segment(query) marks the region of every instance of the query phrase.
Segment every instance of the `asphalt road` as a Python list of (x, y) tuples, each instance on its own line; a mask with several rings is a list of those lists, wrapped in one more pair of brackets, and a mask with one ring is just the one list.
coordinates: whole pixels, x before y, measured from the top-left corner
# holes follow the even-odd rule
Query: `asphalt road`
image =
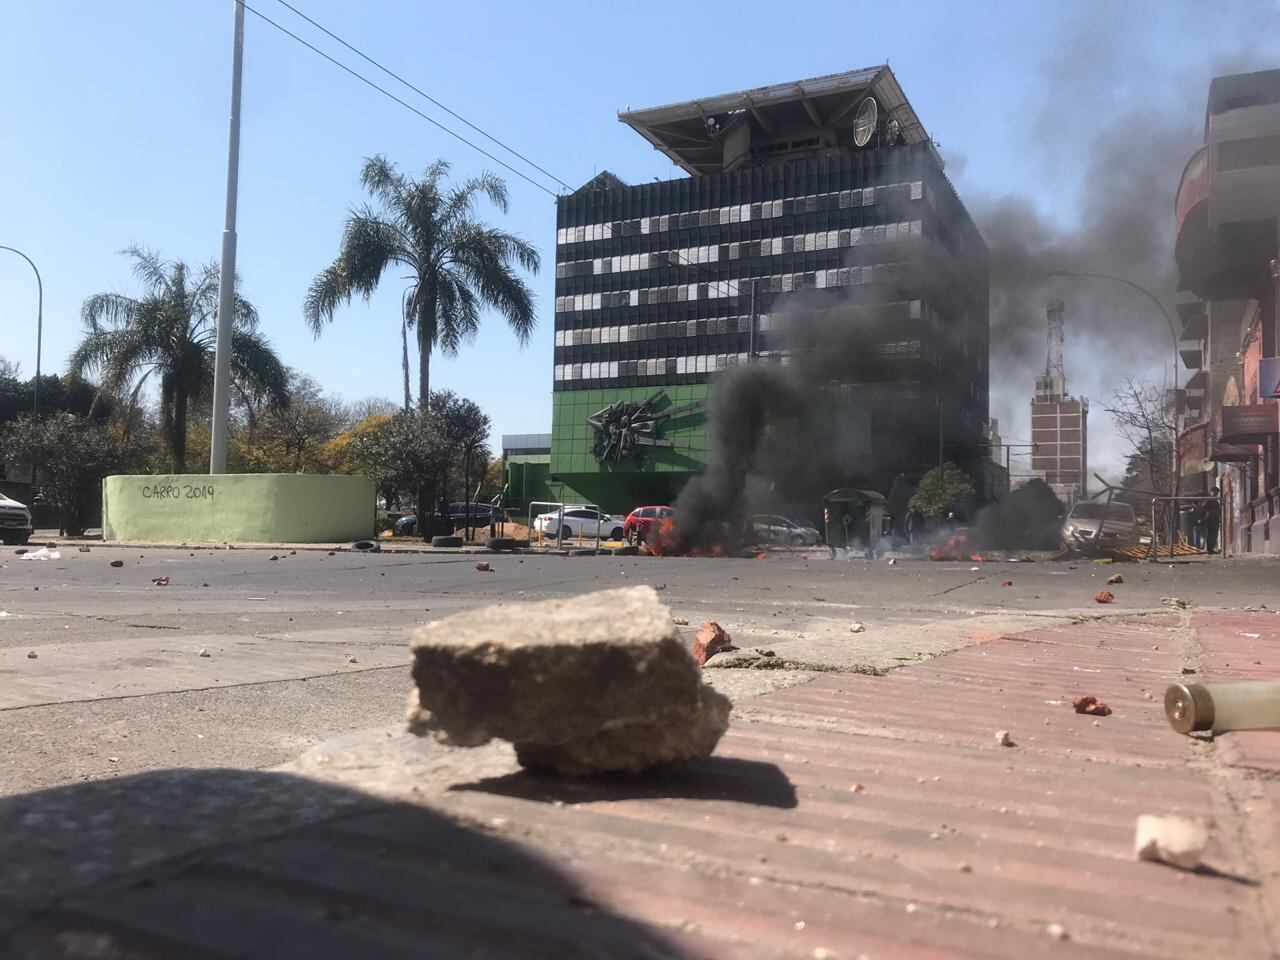
[[(336, 736), (400, 721), (409, 690), (407, 637), (415, 625), (487, 604), (574, 596), (596, 590), (646, 583), (656, 587), (690, 635), (702, 620), (714, 617), (734, 635), (739, 663), (787, 668), (708, 670), (709, 681), (736, 697), (807, 679), (820, 670), (889, 670), (991, 637), (1035, 626), (1099, 616), (1132, 616), (1163, 609), (1162, 597), (1181, 597), (1201, 608), (1239, 608), (1274, 603), (1280, 567), (1262, 561), (1157, 564), (896, 562), (773, 555), (767, 560), (514, 556), (489, 557), (493, 572), (479, 572), (475, 556), (299, 551), (130, 549), (65, 545), (58, 561), (23, 561), (6, 549), (0, 565), (0, 795), (166, 767), (266, 768), (292, 760), (312, 745)], [(1109, 606), (1096, 605), (1092, 598), (1114, 572), (1125, 577)]]

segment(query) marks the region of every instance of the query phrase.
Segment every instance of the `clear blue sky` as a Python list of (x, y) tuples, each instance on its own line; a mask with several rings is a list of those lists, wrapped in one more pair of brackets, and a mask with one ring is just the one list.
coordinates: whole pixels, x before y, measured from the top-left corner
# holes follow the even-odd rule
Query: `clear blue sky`
[[(888, 62), (946, 157), (962, 196), (1020, 192), (1048, 211), (1070, 220), (1079, 186), (1073, 154), (1117, 112), (1144, 101), (1202, 116), (1206, 81), (1216, 63), (1245, 47), (1277, 50), (1275, 0), (1129, 3), (776, 2), (603, 4), (597, 2), (434, 4), (418, 0), (292, 0), (303, 10), (574, 186), (606, 167), (632, 183), (679, 173), (615, 117), (618, 111)], [(0, 83), (4, 135), (0, 152), (0, 242), (23, 249), (38, 263), (45, 279), (44, 369), (60, 371), (80, 332), (79, 305), (93, 291), (135, 289), (119, 249), (134, 241), (190, 262), (214, 258), (219, 250), (225, 177), (231, 0), (12, 0), (0, 7)], [(412, 171), (443, 155), (462, 177), (494, 164), (354, 80), (250, 15), (247, 28), (238, 259), (244, 293), (258, 305), (265, 329), (287, 361), (346, 397), (399, 396), (399, 288), (340, 311), (332, 327), (316, 342), (302, 324), (301, 302), (310, 278), (333, 258), (345, 212), (362, 197), (357, 176), (363, 158), (380, 151)], [(492, 416), (496, 433), (549, 430), (555, 205), (548, 195), (509, 175), (513, 203), (508, 225), (542, 248), (545, 268), (535, 282), (541, 319), (534, 343), (522, 352), (498, 318), (489, 318), (476, 344), (433, 363), (433, 386), (453, 388), (479, 402)], [(0, 351), (34, 372), (34, 289), (25, 263), (0, 252)], [(1065, 100), (1061, 163), (1030, 159), (1022, 148), (1049, 96)], [(1064, 88), (1062, 62), (1067, 36), (1097, 38)], [(250, 4), (311, 38), (316, 34), (273, 0), (252, 0)], [(365, 72), (373, 71), (319, 36), (317, 42)], [(425, 102), (424, 111), (458, 127)]]

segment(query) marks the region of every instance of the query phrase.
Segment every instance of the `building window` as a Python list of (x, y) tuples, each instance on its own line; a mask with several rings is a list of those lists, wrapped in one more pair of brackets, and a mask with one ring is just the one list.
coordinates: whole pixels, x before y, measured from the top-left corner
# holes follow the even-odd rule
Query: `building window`
[(1280, 133), (1266, 136), (1222, 141), (1218, 144), (1218, 171), (1231, 171), (1266, 166), (1280, 165)]

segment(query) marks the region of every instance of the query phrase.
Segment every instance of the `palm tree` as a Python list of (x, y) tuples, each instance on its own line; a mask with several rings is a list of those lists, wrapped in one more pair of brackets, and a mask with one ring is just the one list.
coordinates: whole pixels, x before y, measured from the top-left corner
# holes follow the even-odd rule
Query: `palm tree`
[[(116, 293), (99, 293), (87, 298), (82, 307), (85, 336), (70, 358), (69, 369), (78, 376), (96, 370), (101, 376), (100, 396), (121, 395), (129, 390), (129, 407), (133, 406), (146, 383), (154, 377), (159, 381), (160, 407), (163, 429), (175, 473), (186, 472), (187, 415), (191, 403), (208, 399), (212, 393), (218, 303), (219, 267), (213, 262), (192, 271), (182, 260), (164, 261), (154, 253), (133, 245), (121, 253), (134, 258), (133, 273), (146, 289), (139, 299)], [(237, 293), (231, 338), (231, 383), (245, 402), (265, 402), (280, 409), (288, 404), (288, 373), (267, 339), (257, 330), (258, 316), (254, 307)]]
[(473, 218), (476, 201), (483, 194), (504, 214), (510, 209), (506, 185), (490, 172), (451, 188), (443, 184), (451, 165), (440, 159), (427, 167), (420, 181), (404, 176), (382, 155), (365, 160), (361, 181), (380, 208), (365, 204), (353, 210), (345, 224), (339, 253), (335, 261), (315, 278), (305, 299), (305, 321), (318, 338), (340, 303), (348, 303), (358, 292), (367, 302), (389, 267), (404, 269), (409, 285), (403, 296), (403, 322), (416, 329), (419, 357), (419, 403), (425, 407), (429, 399), (429, 362), (435, 348), (454, 356), (463, 341), (472, 341), (479, 327), (481, 307), (492, 307), (504, 316), (523, 347), (528, 341), (536, 322), (533, 293), (515, 271), (515, 264), (536, 274), (542, 261), (536, 249), (518, 236), (484, 224)]

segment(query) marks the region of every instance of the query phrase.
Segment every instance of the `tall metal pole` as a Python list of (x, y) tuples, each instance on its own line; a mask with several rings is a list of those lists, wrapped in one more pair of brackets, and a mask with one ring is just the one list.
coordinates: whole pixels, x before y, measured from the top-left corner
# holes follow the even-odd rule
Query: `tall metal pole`
[(244, 29), (244, 9), (242, 0), (233, 0), (234, 14), (233, 52), (225, 216), (222, 239), (214, 382), (210, 474), (221, 474), (226, 472), (228, 434), (231, 339), (234, 309), (236, 255), (236, 224)]
[[(42, 307), (43, 299), (42, 280), (38, 269), (33, 261), (23, 252), (13, 247), (0, 245), (0, 250), (6, 250), (19, 256), (31, 266), (37, 281), (38, 300), (37, 317), (37, 351), (35, 377), (33, 381), (33, 416), (39, 416), (39, 389), (41, 373), (42, 345)], [(34, 493), (37, 477), (37, 465), (33, 458), (31, 466), (31, 483)]]
[(42, 333), (42, 306), (43, 296), (41, 276), (34, 262), (23, 252), (13, 247), (0, 245), (0, 250), (6, 250), (19, 256), (31, 266), (37, 281), (38, 300), (37, 319), (37, 350), (35, 378), (33, 382), (33, 414), (38, 415), (39, 411), (39, 383), (41, 372)]

